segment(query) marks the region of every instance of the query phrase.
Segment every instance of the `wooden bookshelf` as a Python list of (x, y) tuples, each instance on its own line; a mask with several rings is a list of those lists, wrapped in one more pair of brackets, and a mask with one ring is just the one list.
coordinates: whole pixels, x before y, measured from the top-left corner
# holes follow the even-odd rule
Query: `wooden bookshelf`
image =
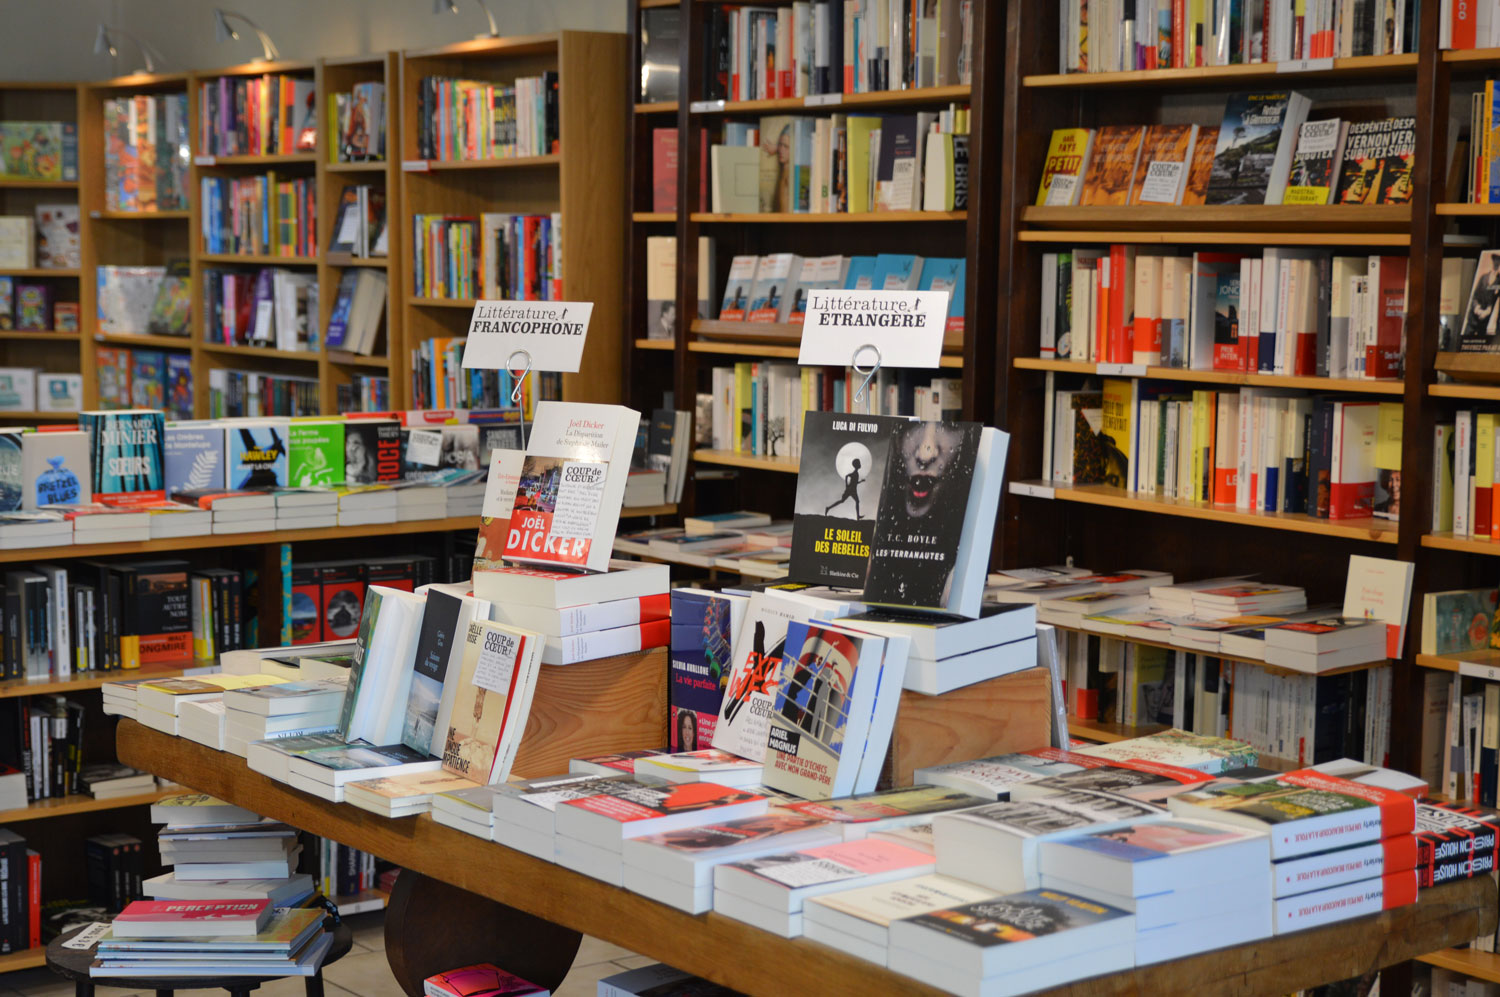
[(693, 451), (693, 459), (700, 462), (742, 468), (796, 474), (798, 470), (798, 460), (789, 458), (777, 458), (724, 450), (698, 449)]
[(1032, 357), (1016, 357), (1012, 364), (1019, 369), (1050, 371), (1076, 375), (1128, 376), (1209, 384), (1222, 384), (1255, 387), (1276, 387), (1323, 391), (1389, 395), (1401, 395), (1403, 382), (1383, 379), (1354, 379), (1264, 374), (1249, 372), (1186, 369), (1174, 367), (1123, 365)]
[[(386, 154), (383, 162), (336, 163), (338, 136), (323, 136), (317, 162), (318, 249), (317, 278), (319, 293), (320, 327), (326, 334), (343, 274), (351, 267), (385, 268), (387, 281), (385, 309), (370, 356), (328, 349), (321, 335), (318, 368), (322, 412), (339, 412), (338, 389), (360, 375), (389, 377), (391, 405), (405, 408), (409, 384), (401, 376), (402, 329), (405, 255), (411, 226), (402, 223), (400, 164), (402, 116), (401, 109), (400, 57), (395, 51), (372, 55), (321, 59), (315, 76), (320, 125), (328, 129), (335, 94), (349, 92), (358, 83), (375, 82), (384, 83)], [(346, 188), (369, 184), (385, 195), (387, 256), (362, 258), (328, 251), (334, 240), (340, 202)]]
[(112, 810), (152, 804), (168, 795), (179, 792), (179, 789), (163, 790), (158, 789), (143, 793), (99, 799), (86, 794), (80, 794), (36, 800), (26, 807), (0, 812), (0, 821), (5, 824), (77, 814)]
[(1411, 226), (1411, 205), (1386, 205), (1369, 207), (1292, 205), (1086, 206), (1063, 207), (1030, 205), (1022, 209), (1021, 223), (1038, 228), (1068, 230), (1117, 229), (1125, 233), (1141, 229), (1184, 231), (1219, 229), (1237, 232), (1266, 232), (1276, 239), (1290, 233), (1402, 232)]
[(1460, 663), (1467, 656), (1456, 654), (1443, 655), (1418, 653), (1414, 657), (1415, 664), (1420, 667), (1436, 670), (1452, 672), (1458, 672)]
[(1143, 628), (1141, 634), (1124, 634), (1109, 632), (1089, 626), (1086, 619), (1084, 625), (1076, 627), (1054, 623), (1050, 624), (1059, 630), (1118, 640), (1142, 646), (1215, 658), (1220, 661), (1257, 667), (1273, 674), (1286, 675), (1335, 675), (1381, 667), (1390, 663), (1389, 659), (1383, 658), (1313, 673), (1270, 663), (1262, 659), (1225, 654), (1215, 650), (1200, 649), (1150, 638), (1151, 630)]
[(1486, 537), (1472, 537), (1458, 536), (1449, 532), (1426, 533), (1421, 536), (1420, 543), (1423, 548), (1452, 551), (1485, 556), (1500, 556), (1500, 543)]
[(968, 103), (972, 98), (972, 86), (964, 84), (819, 96), (733, 101), (694, 101), (690, 107), (691, 114), (756, 115), (782, 112), (805, 113), (822, 113), (831, 108), (852, 107), (861, 112), (884, 108), (930, 107), (947, 103)]
[[(1215, 87), (1232, 87), (1279, 86), (1292, 79), (1298, 82), (1371, 78), (1386, 80), (1405, 77), (1408, 84), (1414, 79), (1419, 61), (1416, 53), (1332, 59), (1331, 68), (1299, 70), (1296, 64), (1269, 63), (1102, 73), (1035, 73), (1022, 76), (1020, 82), (1023, 87), (1075, 90), (1127, 87), (1147, 89), (1193, 89)], [(1053, 56), (1052, 65), (1057, 65), (1054, 46), (1046, 53)]]
[[(616, 374), (626, 345), (618, 308), (621, 292), (623, 184), (603, 181), (618, 174), (629, 93), (620, 83), (627, 78), (627, 51), (625, 35), (580, 31), (561, 31), (543, 35), (473, 40), (439, 48), (404, 52), (399, 65), (400, 95), (399, 157), (403, 165), (399, 179), (401, 227), (408, 233), (417, 214), (561, 213), (565, 299), (595, 302), (581, 373), (563, 375), (563, 397), (572, 401), (616, 402), (623, 398), (624, 378)], [(428, 162), (418, 158), (417, 101), (421, 79), (433, 75), (511, 82), (547, 70), (556, 71), (561, 82), (558, 116), (560, 154), (473, 162)], [(401, 283), (401, 345), (392, 369), (403, 399), (409, 398), (412, 352), (424, 339), (465, 335), (474, 301), (421, 298), (414, 291), (412, 253), (391, 269), (392, 281)]]
[(747, 223), (768, 224), (857, 224), (880, 223), (884, 224), (962, 222), (967, 220), (967, 211), (873, 211), (861, 213), (842, 212), (832, 213), (794, 213), (780, 212), (734, 213), (692, 212), (691, 221), (703, 224), (743, 224)]
[(1450, 948), (1419, 956), (1417, 961), (1492, 983), (1500, 983), (1500, 954), (1463, 948)]
[(1097, 743), (1112, 743), (1148, 735), (1165, 728), (1159, 725), (1136, 726), (1092, 720), (1085, 720), (1069, 714), (1068, 720), (1069, 734), (1076, 738)]
[[(35, 121), (59, 121), (77, 126), (83, 121), (84, 85), (74, 83), (0, 82), (0, 120)], [(36, 367), (48, 372), (73, 373), (89, 370), (91, 353), (78, 334), (20, 331), (7, 331), (0, 340), (0, 366)], [(22, 215), (34, 218), (37, 206), (48, 204), (77, 204), (79, 209), (79, 241), (81, 261), (86, 262), (90, 247), (81, 155), (83, 138), (79, 127), (79, 180), (44, 180), (12, 179), (0, 180), (0, 215)], [(0, 273), (17, 278), (39, 278), (52, 289), (54, 301), (78, 302), (81, 329), (92, 313), (85, 296), (92, 296), (92, 281), (80, 281), (79, 273), (93, 271), (82, 267), (68, 270), (47, 269), (5, 270)], [(0, 420), (31, 421), (37, 414), (10, 412), (0, 416)], [(61, 413), (55, 417), (64, 422), (71, 417)], [(85, 376), (85, 391), (90, 378)]]

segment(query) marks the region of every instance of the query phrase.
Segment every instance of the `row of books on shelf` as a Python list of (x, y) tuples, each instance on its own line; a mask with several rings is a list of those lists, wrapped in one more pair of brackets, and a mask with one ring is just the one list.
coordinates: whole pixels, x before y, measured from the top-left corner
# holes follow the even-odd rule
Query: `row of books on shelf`
[(185, 260), (175, 260), (163, 265), (132, 266), (122, 265), (99, 265), (93, 277), (97, 293), (97, 330), (105, 335), (140, 334), (189, 336), (190, 332), (191, 304), (191, 280), (189, 263)]
[(0, 368), (0, 412), (9, 411), (32, 412), (38, 411), (63, 413), (76, 412), (81, 408), (82, 375), (49, 373), (36, 368)]
[(649, 417), (643, 415), (631, 460), (631, 472), (627, 481), (624, 504), (627, 508), (679, 503), (683, 495), (693, 442), (692, 412), (665, 407), (654, 410)]
[(461, 366), (467, 337), (434, 337), (423, 341), (410, 351), (412, 397), (420, 406), (429, 408), (518, 409), (529, 414), (538, 400), (561, 400), (562, 378), (558, 372), (534, 372), (521, 378), (521, 396), (513, 402), (512, 395), (517, 383), (517, 377), (508, 369), (484, 370)]
[(512, 84), (434, 76), (422, 77), (417, 84), (417, 147), (419, 159), (442, 161), (473, 161), (558, 154), (560, 145), (558, 72), (548, 70), (537, 76), (517, 77)]
[(337, 384), (336, 407), (341, 412), (372, 412), (387, 411), (391, 410), (390, 378), (385, 376), (362, 374), (354, 374), (348, 384)]
[[(956, 0), (927, 4), (902, 0), (875, 8), (849, 7), (823, 0), (800, 0), (784, 7), (712, 6), (706, 11), (706, 51), (713, 54), (704, 67), (703, 96), (708, 99), (745, 100), (789, 98), (969, 84), (973, 59), (973, 4)], [(662, 23), (657, 13), (654, 27), (664, 48), (661, 61), (675, 61), (675, 38), (681, 29), (673, 22)], [(676, 100), (675, 85), (671, 97), (645, 86), (642, 100)]]
[[(185, 419), (192, 418), (194, 393), (191, 358), (184, 352), (109, 346), (98, 346), (94, 352), (100, 409), (154, 408), (165, 410), (172, 418)], [(65, 396), (76, 413), (81, 407), (81, 382), (79, 394)], [(40, 379), (49, 376), (39, 375), (39, 390), (42, 386)]]
[(270, 73), (261, 76), (224, 76), (199, 82), (197, 153), (207, 155), (287, 155), (313, 152), (317, 146), (318, 128), (314, 80)]
[(1275, 389), (1203, 390), (1183, 391), (1171, 382), (1105, 378), (1103, 389), (1049, 389), (1042, 454), (1044, 479), (1066, 485), (1104, 485), (1128, 493), (1199, 502), (1246, 511), (1297, 513), (1337, 520), (1371, 517), (1399, 520), (1402, 424), (1401, 403), (1343, 399)]
[(104, 160), (105, 209), (109, 211), (142, 212), (188, 211), (189, 171), (189, 112), (186, 92), (171, 94), (137, 94), (103, 99), (102, 106), (105, 151)]
[(264, 175), (235, 177), (203, 176), (200, 181), (201, 232), (203, 251), (210, 254), (263, 255), (310, 258), (317, 254), (318, 240), (316, 228), (316, 183), (306, 176), (287, 180), (271, 170)]
[(1497, 536), (1496, 508), (1493, 498), (1496, 479), (1495, 434), (1500, 424), (1495, 413), (1464, 409), (1455, 413), (1453, 422), (1441, 421), (1434, 427), (1432, 528), (1434, 532), (1450, 532), (1461, 537), (1492, 538)]
[(477, 217), (421, 214), (413, 215), (413, 294), (418, 297), (499, 300), (561, 300), (563, 282), (561, 214), (527, 215), (484, 213)]
[[(290, 621), (289, 644), (297, 645), (354, 640), (362, 616), (367, 593), (373, 585), (410, 592), (438, 581), (438, 559), (427, 555), (394, 555), (385, 557), (299, 562), (293, 561), (283, 581), (283, 619)], [(342, 673), (334, 668), (328, 673), (335, 677)]]
[(386, 202), (384, 189), (374, 185), (362, 184), (343, 187), (328, 249), (332, 253), (346, 253), (359, 258), (387, 257), (388, 250)]
[[(696, 567), (717, 568), (738, 572), (742, 577), (778, 579), (785, 577), (791, 549), (792, 523), (788, 521), (773, 521), (763, 513), (740, 511), (685, 518), (682, 527), (653, 528), (616, 535), (614, 551), (622, 557), (637, 557)], [(627, 497), (627, 506), (636, 504)], [(638, 475), (633, 472), (631, 485)]]
[(274, 416), (306, 417), (318, 414), (321, 409), (320, 383), (317, 377), (273, 374), (251, 370), (215, 368), (209, 370), (209, 414), (211, 418), (256, 418)]
[[(756, 123), (724, 122), (722, 142), (707, 148), (712, 211), (735, 213), (857, 213), (903, 211), (965, 211), (969, 182), (968, 107), (953, 104), (948, 111), (910, 114), (867, 115), (838, 113), (822, 116), (780, 115), (763, 117)], [(675, 158), (674, 145), (653, 152)]]
[[(1417, 3), (1367, 4), (1351, 0), (1327, 0), (1293, 8), (1271, 4), (1205, 8), (1185, 0), (1145, 0), (1135, 3), (1107, 0), (1102, 8), (1077, 0), (1061, 4), (1058, 72), (1109, 72), (1254, 64), (1347, 57), (1390, 55), (1416, 52), (1418, 35)], [(1443, 2), (1444, 17), (1450, 5)]]
[(805, 317), (809, 292), (817, 290), (896, 290), (948, 292), (947, 332), (962, 332), (964, 315), (966, 261), (961, 258), (927, 258), (910, 254), (879, 254), (875, 256), (845, 256), (803, 257), (793, 252), (764, 255), (745, 255), (733, 257), (718, 315), (719, 321), (743, 321), (749, 323), (801, 323)]
[(258, 346), (290, 351), (317, 351), (319, 344), (318, 282), (315, 273), (270, 267), (247, 271), (207, 267), (203, 272), (204, 341), (210, 343), (240, 346)]
[(1479, 0), (1475, 3), (1454, 3), (1450, 1), (1439, 5), (1439, 47), (1443, 49), (1470, 49), (1491, 47), (1500, 44), (1500, 13), (1493, 0)]
[(1357, 122), (1331, 118), (1308, 121), (1311, 99), (1292, 90), (1231, 95), (1220, 127), (1190, 124), (1117, 125), (1053, 131), (1036, 200), (1037, 205), (1060, 206), (1299, 204), (1402, 204), (1412, 200), (1411, 170), (1415, 147), (1415, 118), (1401, 116)]
[(78, 155), (76, 123), (61, 121), (0, 120), (0, 178), (11, 180), (76, 182), (78, 178)]
[[(960, 378), (936, 378), (918, 370), (881, 368), (861, 399), (856, 398), (865, 376), (851, 369), (800, 367), (793, 362), (740, 362), (731, 367), (713, 367), (710, 374), (711, 399), (705, 421), (713, 449), (766, 457), (799, 458), (804, 452), (804, 434), (820, 431), (834, 414), (865, 414), (915, 417), (930, 421), (956, 419), (962, 405)], [(810, 429), (803, 421), (818, 420), (819, 429)]]
[[(1274, 247), (1255, 255), (1231, 252), (1195, 252), (1190, 256), (1139, 252), (1134, 246), (1119, 244), (1107, 247), (1082, 247), (1042, 255), (1040, 356), (1091, 362), (1302, 376), (1377, 379), (1400, 378), (1404, 369), (1408, 258), (1404, 256), (1335, 256), (1326, 250)], [(1450, 297), (1443, 300), (1442, 337), (1467, 350), (1486, 349), (1494, 336), (1485, 327), (1497, 252), (1484, 255), (1484, 279), (1473, 282), (1470, 309), (1480, 308), (1472, 323)], [(1445, 259), (1444, 276), (1460, 284), (1475, 271), (1475, 260)]]
[(80, 264), (80, 248), (79, 211), (76, 204), (38, 204), (31, 215), (0, 215), (0, 269), (77, 269)]
[(79, 305), (77, 301), (54, 301), (55, 287), (52, 283), (17, 279), (9, 276), (0, 276), (0, 330), (53, 331), (64, 333), (77, 333), (79, 329)]
[(387, 157), (387, 136), (386, 121), (387, 99), (385, 83), (377, 81), (364, 81), (354, 84), (349, 92), (335, 92), (328, 95), (328, 111), (332, 135), (337, 136), (330, 149), (330, 162), (337, 163), (384, 161)]

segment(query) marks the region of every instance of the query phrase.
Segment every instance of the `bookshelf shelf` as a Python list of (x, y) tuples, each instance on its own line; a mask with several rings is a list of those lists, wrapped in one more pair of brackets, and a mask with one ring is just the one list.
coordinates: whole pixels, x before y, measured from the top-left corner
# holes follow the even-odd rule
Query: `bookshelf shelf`
[(1478, 48), (1474, 49), (1461, 49), (1445, 50), (1441, 52), (1442, 61), (1455, 64), (1467, 65), (1472, 68), (1481, 68), (1493, 65), (1500, 65), (1500, 48)]
[(0, 973), (7, 973), (46, 966), (46, 946), (36, 947), (0, 956)]
[(890, 223), (929, 223), (962, 222), (967, 220), (967, 211), (888, 211), (890, 212), (838, 213), (790, 213), (786, 212), (730, 213), (695, 212), (690, 215), (692, 221), (702, 224), (791, 223), (832, 224), (854, 224), (875, 222)]
[(1433, 396), (1481, 401), (1500, 401), (1500, 385), (1488, 385), (1463, 382), (1441, 382), (1428, 385), (1428, 393)]
[(0, 189), (32, 190), (77, 189), (79, 185), (77, 181), (67, 181), (35, 180), (8, 178), (0, 178)]
[(415, 173), (464, 170), (486, 170), (529, 169), (558, 166), (562, 159), (560, 153), (536, 156), (469, 160), (403, 160), (402, 171)]
[(389, 257), (360, 257), (345, 253), (328, 253), (323, 261), (328, 265), (339, 267), (368, 267), (384, 269), (389, 268)]
[(316, 266), (318, 261), (315, 256), (284, 256), (269, 254), (219, 254), (199, 253), (197, 259), (203, 263), (275, 266)]
[(1444, 655), (1418, 653), (1415, 657), (1415, 662), (1418, 666), (1429, 669), (1453, 672), (1457, 672), (1462, 660), (1473, 655), (1452, 654)]
[(326, 172), (333, 173), (378, 173), (385, 172), (390, 165), (384, 161), (363, 161), (359, 162), (345, 162), (325, 163), (323, 167)]
[(198, 346), (202, 352), (221, 356), (280, 360), (301, 363), (317, 363), (320, 355), (318, 351), (305, 351), (283, 350), (243, 345), (233, 345), (205, 343)]
[[(279, 165), (312, 164), (317, 163), (317, 154), (311, 152), (261, 155), (250, 154), (242, 155), (194, 155), (194, 165), (207, 168), (222, 167), (258, 167)], [(221, 72), (207, 72), (203, 76), (218, 76)]]
[(452, 308), (472, 310), (478, 299), (468, 298), (461, 299), (429, 297), (413, 295), (406, 298), (409, 305), (427, 308)]
[(190, 212), (174, 210), (164, 211), (136, 211), (98, 210), (90, 212), (90, 218), (97, 220), (146, 222), (169, 221), (184, 221), (190, 219)]
[(1047, 482), (1023, 483), (1023, 487), (1051, 488), (1054, 500), (1088, 504), (1172, 516), (1381, 543), (1394, 545), (1397, 540), (1397, 524), (1391, 521), (1376, 519), (1329, 520), (1291, 513), (1248, 512), (1181, 500), (1135, 495), (1101, 485), (1064, 485)]
[(88, 671), (74, 674), (66, 679), (39, 678), (34, 680), (14, 679), (0, 682), (0, 698), (53, 694), (96, 689), (110, 682), (141, 679), (163, 679), (179, 677), (189, 668), (214, 664), (208, 661), (187, 661), (180, 667), (167, 667), (158, 665), (132, 670)]
[(1426, 533), (1421, 536), (1421, 546), (1425, 548), (1453, 551), (1486, 556), (1500, 556), (1500, 543), (1488, 538), (1457, 536), (1450, 532)]
[[(1265, 387), (1299, 388), (1320, 391), (1399, 395), (1403, 389), (1402, 382), (1393, 380), (1370, 380), (1261, 374), (1246, 372), (1183, 369), (1171, 367), (1146, 366), (1143, 373), (1124, 374), (1110, 369), (1113, 365), (1033, 357), (1018, 357), (1013, 361), (1015, 368), (1078, 374), (1103, 374), (1107, 376), (1137, 376), (1149, 379)], [(1500, 398), (1500, 390), (1495, 397)]]
[(74, 412), (53, 412), (34, 410), (0, 410), (0, 421), (7, 419), (29, 421), (53, 421), (61, 423), (77, 421), (78, 413)]
[[(1260, 82), (1269, 85), (1292, 78), (1311, 82), (1324, 79), (1336, 82), (1359, 77), (1388, 78), (1393, 76), (1416, 75), (1417, 54), (1401, 54), (1332, 59), (1330, 68), (1310, 68), (1298, 71), (1296, 63), (1272, 63), (1100, 73), (1038, 74), (1022, 76), (1021, 85), (1031, 88), (1063, 88), (1086, 89), (1125, 87), (1148, 87), (1161, 89), (1201, 87), (1207, 85), (1252, 86)], [(1325, 60), (1309, 60), (1316, 64)]]
[(667, 515), (676, 515), (678, 511), (678, 506), (675, 502), (651, 506), (631, 507), (622, 507), (621, 517), (649, 517)]
[(7, 276), (25, 278), (60, 278), (77, 279), (80, 274), (80, 270), (76, 268), (34, 268), (25, 268), (0, 269), (0, 276)]
[(1065, 207), (1032, 205), (1022, 209), (1022, 223), (1042, 228), (1072, 229), (1133, 229), (1206, 230), (1212, 228), (1240, 232), (1286, 233), (1379, 231), (1402, 234), (1410, 227), (1411, 205), (1387, 205), (1364, 207), (1332, 205), (1207, 205), (1185, 206), (1079, 206)]
[(95, 332), (92, 337), (94, 342), (113, 345), (151, 347), (189, 350), (193, 344), (190, 336), (176, 336), (144, 334), (110, 333)]
[[(0, 550), (0, 563), (36, 562), (61, 559), (88, 558), (116, 554), (147, 556), (177, 551), (361, 538), (381, 536), (444, 532), (454, 530), (476, 530), (480, 524), (477, 517), (450, 518), (300, 530), (281, 530), (252, 533), (204, 535), (143, 541), (130, 541)], [(7, 693), (8, 683), (0, 683), (0, 696), (20, 693)], [(120, 673), (111, 673), (115, 679)]]
[(1049, 230), (1031, 229), (1017, 231), (1015, 237), (1019, 242), (1059, 244), (1078, 243), (1118, 243), (1152, 245), (1198, 244), (1263, 246), (1268, 245), (1347, 246), (1409, 246), (1410, 234), (1389, 232), (1252, 231), (1194, 230)]
[(660, 101), (658, 102), (639, 102), (634, 105), (634, 112), (639, 115), (662, 114), (676, 114), (679, 108), (679, 101)]
[(1500, 982), (1500, 954), (1467, 949), (1449, 948), (1417, 957), (1417, 961), (1479, 979), (1494, 983)]
[[(696, 335), (745, 342), (800, 346), (803, 328), (802, 323), (783, 323), (732, 321), (709, 319), (695, 319), (690, 324), (690, 331)], [(943, 344), (943, 349), (959, 353), (963, 347), (963, 333), (945, 333)]]
[(330, 350), (325, 353), (330, 363), (360, 367), (383, 368), (387, 367), (388, 361), (386, 357), (370, 356), (338, 350)]
[(1334, 669), (1311, 673), (1272, 664), (1260, 659), (1242, 657), (1188, 647), (1158, 640), (1152, 640), (1142, 636), (1120, 634), (1087, 627), (1075, 627), (1058, 624), (1051, 624), (1060, 630), (1116, 639), (1139, 645), (1174, 651), (1182, 651), (1215, 658), (1219, 660), (1258, 667), (1275, 674), (1286, 675), (1304, 675), (1313, 674), (1323, 676), (1361, 671), (1385, 666), (1391, 662), (1385, 658)]
[(814, 113), (827, 113), (843, 107), (871, 108), (920, 106), (953, 102), (966, 102), (971, 99), (972, 89), (969, 85), (948, 86), (803, 97), (734, 101), (697, 102), (690, 106), (690, 113), (710, 115), (716, 114), (729, 115), (771, 113), (779, 111), (810, 111)]
[[(793, 359), (799, 357), (800, 345), (781, 345), (763, 341), (755, 342), (713, 341), (698, 340), (687, 343), (687, 351), (696, 353), (750, 357)], [(939, 367), (957, 369), (962, 368), (962, 356), (945, 354), (940, 357)], [(666, 341), (644, 341), (649, 342), (665, 342), (666, 346), (657, 348), (671, 348), (672, 344)]]
[[(158, 790), (148, 792), (102, 799), (85, 794), (81, 794), (36, 800), (26, 807), (7, 811), (0, 811), (0, 820), (7, 824), (23, 821), (48, 818), (80, 813), (105, 811), (149, 804), (180, 790)], [(114, 673), (117, 680), (127, 673)]]
[(1457, 202), (1448, 202), (1434, 205), (1434, 213), (1440, 216), (1486, 216), (1491, 217), (1500, 215), (1500, 204), (1476, 204)]
[(1102, 743), (1112, 743), (1150, 734), (1163, 729), (1160, 725), (1135, 726), (1082, 719), (1069, 715), (1068, 720), (1069, 733), (1076, 738)]
[(799, 462), (794, 459), (765, 457), (722, 450), (698, 449), (693, 452), (694, 460), (704, 463), (796, 474), (799, 468)]
[(0, 341), (42, 341), (75, 342), (81, 338), (81, 333), (74, 331), (40, 330), (6, 330), (0, 332)]
[(675, 212), (634, 212), (632, 215), (632, 220), (639, 223), (675, 223), (677, 216)]

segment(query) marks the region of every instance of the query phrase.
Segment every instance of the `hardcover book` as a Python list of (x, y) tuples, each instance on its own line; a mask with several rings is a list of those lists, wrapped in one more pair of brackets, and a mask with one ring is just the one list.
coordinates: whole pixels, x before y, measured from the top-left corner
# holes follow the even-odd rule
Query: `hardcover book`
[(891, 444), (898, 430), (909, 421), (898, 417), (810, 411), (804, 415), (803, 440), (795, 506), (789, 578), (798, 582), (859, 588), (864, 585), (887, 473)]
[(1082, 190), (1082, 178), (1085, 166), (1089, 161), (1094, 135), (1093, 129), (1074, 128), (1070, 129), (1055, 129), (1052, 133), (1037, 196), (1037, 205), (1068, 206), (1077, 204)]
[(132, 411), (119, 412), (80, 412), (80, 427), (89, 434), (90, 444), (91, 490), (96, 500), (160, 501), (166, 498), (163, 467), (163, 444), (165, 421), (162, 412)]
[(1296, 139), (1312, 101), (1292, 90), (1232, 95), (1227, 102), (1218, 136), (1211, 179), (1205, 200), (1206, 204), (1281, 204)]
[(1349, 124), (1341, 161), (1335, 203), (1371, 205), (1409, 203), (1412, 197), (1412, 163), (1415, 152), (1415, 119), (1410, 116)]
[(504, 552), (505, 560), (578, 570), (603, 571), (608, 565), (622, 504), (633, 444), (640, 424), (640, 413), (622, 406), (539, 402), (522, 469)]

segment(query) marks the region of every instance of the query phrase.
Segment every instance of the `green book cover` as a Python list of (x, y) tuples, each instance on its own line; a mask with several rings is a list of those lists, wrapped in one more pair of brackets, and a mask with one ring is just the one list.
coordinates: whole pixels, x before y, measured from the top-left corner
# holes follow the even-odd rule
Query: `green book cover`
[(294, 422), (289, 425), (289, 465), (288, 482), (291, 487), (335, 487), (344, 484), (344, 425), (336, 421)]

